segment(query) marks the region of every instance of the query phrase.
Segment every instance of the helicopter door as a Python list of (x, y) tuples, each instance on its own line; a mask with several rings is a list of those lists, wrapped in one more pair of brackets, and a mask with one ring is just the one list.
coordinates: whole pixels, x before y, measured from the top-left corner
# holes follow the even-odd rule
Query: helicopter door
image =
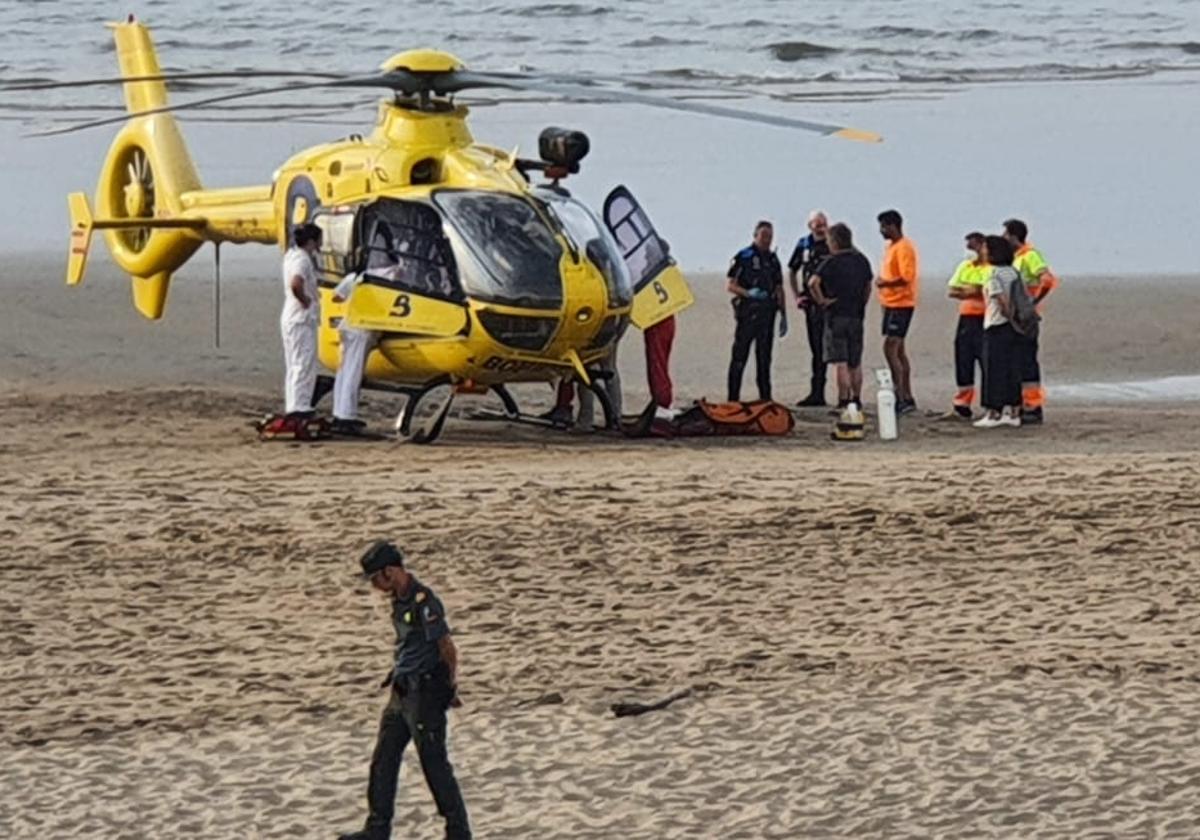
[(634, 285), (634, 298), (630, 319), (637, 328), (645, 329), (690, 306), (695, 300), (681, 271), (669, 254), (669, 246), (657, 233), (639, 204), (626, 187), (618, 186), (606, 198), (603, 209), (604, 222), (620, 247)]
[(357, 328), (404, 334), (447, 337), (462, 333), (468, 325), (467, 309), (450, 243), (444, 236), (441, 215), (426, 203), (382, 199), (361, 208), (356, 225), (359, 240), (358, 258), (363, 280), (352, 292), (347, 314), (347, 323)]

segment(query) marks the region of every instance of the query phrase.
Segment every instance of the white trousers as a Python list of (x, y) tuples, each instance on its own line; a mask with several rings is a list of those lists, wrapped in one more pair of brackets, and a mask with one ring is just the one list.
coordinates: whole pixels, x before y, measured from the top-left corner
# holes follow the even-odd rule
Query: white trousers
[(313, 410), (312, 400), (317, 374), (317, 323), (284, 323), (280, 322), (285, 360), (285, 413), (306, 412)]
[(333, 414), (336, 419), (349, 420), (357, 419), (359, 399), (366, 357), (377, 338), (377, 334), (373, 331), (342, 327), (339, 331), (340, 338), (341, 360), (336, 374), (333, 395)]

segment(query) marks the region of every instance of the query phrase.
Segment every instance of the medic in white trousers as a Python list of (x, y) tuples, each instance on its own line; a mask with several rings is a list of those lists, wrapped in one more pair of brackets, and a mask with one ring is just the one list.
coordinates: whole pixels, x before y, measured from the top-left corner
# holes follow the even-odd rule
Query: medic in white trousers
[(312, 401), (317, 373), (317, 335), (320, 318), (319, 291), (314, 256), (320, 247), (322, 236), (320, 228), (313, 224), (303, 224), (293, 231), (294, 245), (284, 254), (282, 275), (285, 297), (280, 323), (285, 360), (285, 410), (288, 415), (313, 413)]
[[(336, 375), (333, 393), (334, 405), (333, 410), (335, 431), (358, 432), (366, 425), (357, 419), (359, 399), (366, 357), (378, 340), (378, 332), (350, 327), (344, 317), (338, 328), (340, 337), (341, 359)], [(350, 273), (340, 282), (333, 292), (333, 302), (341, 303), (349, 300), (354, 287), (362, 278), (358, 273)]]

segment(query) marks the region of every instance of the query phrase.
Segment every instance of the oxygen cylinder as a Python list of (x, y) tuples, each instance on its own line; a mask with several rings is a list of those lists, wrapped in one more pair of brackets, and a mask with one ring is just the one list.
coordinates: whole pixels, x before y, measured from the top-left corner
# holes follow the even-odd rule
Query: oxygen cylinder
[(877, 407), (879, 435), (882, 440), (893, 440), (897, 438), (898, 432), (895, 408), (895, 395), (892, 389), (880, 389), (877, 394)]
[(895, 409), (895, 396), (890, 371), (885, 369), (876, 371), (877, 385), (878, 385), (876, 394), (879, 436), (883, 440), (895, 440), (898, 436), (898, 427)]

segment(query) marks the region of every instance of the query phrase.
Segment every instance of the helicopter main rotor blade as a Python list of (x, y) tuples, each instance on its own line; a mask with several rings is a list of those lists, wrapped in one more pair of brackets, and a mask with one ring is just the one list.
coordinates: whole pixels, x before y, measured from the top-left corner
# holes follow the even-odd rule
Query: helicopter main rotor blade
[(866, 142), (882, 142), (882, 137), (874, 133), (846, 127), (743, 109), (675, 99), (638, 92), (555, 81), (552, 77), (542, 78), (512, 74), (459, 71), (435, 80), (432, 89), (438, 93), (449, 93), (478, 88), (502, 88), (555, 94), (568, 99), (580, 100), (626, 102), (660, 108), (760, 123), (781, 127), (799, 129), (825, 135)]
[[(135, 114), (125, 114), (35, 133), (35, 137), (54, 136), (124, 122), (132, 117), (194, 109), (247, 98), (320, 89), (351, 87), (387, 88), (397, 93), (447, 95), (467, 90), (493, 88), (546, 93), (574, 100), (624, 102), (671, 110), (747, 121), (867, 142), (882, 142), (880, 135), (846, 127), (738, 108), (676, 99), (628, 90), (601, 86), (584, 77), (549, 74), (543, 75), (516, 73), (478, 73), (465, 70), (433, 73), (391, 70), (380, 74), (328, 78), (324, 80), (241, 91), (151, 109)], [(616, 81), (605, 77), (604, 82)]]
[(369, 76), (340, 78), (326, 81), (286, 85), (238, 92), (209, 97), (117, 116), (100, 119), (35, 133), (26, 136), (37, 137), (56, 136), (103, 126), (122, 123), (132, 118), (199, 108), (236, 100), (284, 93), (343, 87), (383, 87), (398, 91), (407, 90), (419, 90), (423, 85), (415, 75), (401, 71), (391, 71), (385, 74), (374, 74)]
[(241, 70), (243, 71), (205, 71), (170, 73), (136, 76), (99, 78), (57, 81), (48, 80), (42, 81), (4, 82), (0, 80), (0, 92), (33, 91), (113, 85), (135, 82), (204, 80), (211, 79), (274, 78), (310, 78), (334, 80), (347, 78), (347, 74), (293, 71)]

